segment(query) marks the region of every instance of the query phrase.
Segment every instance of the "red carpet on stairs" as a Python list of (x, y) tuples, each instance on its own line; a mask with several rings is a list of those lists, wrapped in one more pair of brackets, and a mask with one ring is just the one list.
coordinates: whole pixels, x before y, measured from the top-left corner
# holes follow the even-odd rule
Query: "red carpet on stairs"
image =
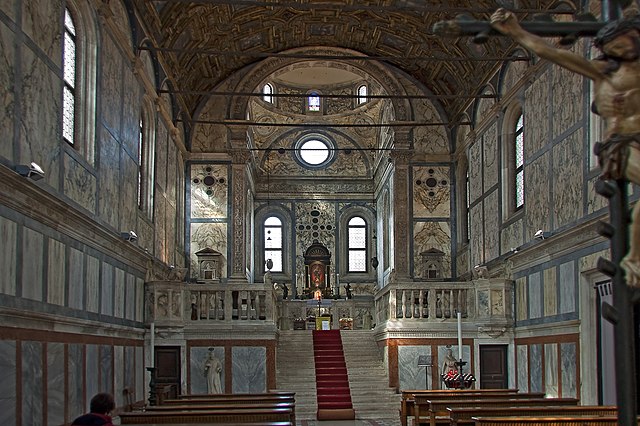
[(355, 420), (355, 413), (352, 405), (347, 370), (343, 352), (340, 330), (313, 330), (313, 337), (318, 408), (317, 415), (317, 420)]

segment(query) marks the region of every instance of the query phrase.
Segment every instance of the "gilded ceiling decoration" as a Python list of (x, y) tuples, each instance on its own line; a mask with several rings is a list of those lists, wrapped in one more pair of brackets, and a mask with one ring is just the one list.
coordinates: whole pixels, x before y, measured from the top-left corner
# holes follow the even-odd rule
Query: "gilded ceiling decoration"
[(503, 37), (492, 37), (486, 44), (476, 45), (468, 38), (444, 39), (432, 33), (435, 22), (453, 19), (463, 11), (478, 19), (485, 19), (499, 6), (516, 8), (521, 20), (534, 11), (542, 11), (559, 2), (546, 0), (512, 1), (433, 1), (373, 0), (292, 1), (170, 0), (161, 1), (134, 0), (135, 4), (155, 47), (163, 49), (160, 54), (174, 74), (172, 78), (192, 114), (211, 90), (224, 80), (248, 65), (289, 50), (307, 47), (336, 47), (353, 50), (401, 69), (420, 82), (434, 94), (448, 96), (439, 100), (452, 121), (458, 118), (471, 101), (468, 96), (474, 94), (486, 82), (510, 51), (512, 44)]

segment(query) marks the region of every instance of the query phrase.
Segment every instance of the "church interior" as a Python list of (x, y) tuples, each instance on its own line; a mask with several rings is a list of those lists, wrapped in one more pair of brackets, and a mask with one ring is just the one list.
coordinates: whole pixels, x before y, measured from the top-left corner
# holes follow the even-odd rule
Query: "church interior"
[[(594, 189), (602, 170), (593, 151), (604, 132), (602, 120), (590, 111), (593, 93), (589, 80), (542, 59), (500, 34), (450, 37), (434, 32), (434, 24), (466, 15), (484, 22), (501, 5), (525, 22), (543, 14), (560, 23), (589, 13), (599, 19), (603, 2), (583, 0), (446, 1), (380, 0), (281, 1), (183, 0), (0, 0), (0, 93), (3, 100), (0, 152), (0, 390), (0, 425), (62, 425), (87, 411), (91, 397), (100, 391), (113, 394), (118, 410), (148, 400), (151, 380), (169, 395), (218, 393), (239, 394), (295, 389), (298, 420), (315, 419), (321, 404), (313, 367), (313, 330), (339, 330), (348, 367), (363, 383), (350, 382), (353, 417), (397, 419), (402, 389), (444, 389), (443, 369), (451, 352), (478, 388), (514, 388), (593, 405), (616, 404), (614, 325), (602, 317), (602, 302), (612, 302), (612, 278), (598, 269), (598, 258), (610, 258), (610, 241), (596, 232), (599, 221), (609, 219), (609, 202)], [(579, 37), (564, 48), (588, 58), (596, 54), (589, 37)], [(629, 200), (636, 201), (639, 188), (629, 185)], [(558, 37), (547, 40), (564, 46)]]

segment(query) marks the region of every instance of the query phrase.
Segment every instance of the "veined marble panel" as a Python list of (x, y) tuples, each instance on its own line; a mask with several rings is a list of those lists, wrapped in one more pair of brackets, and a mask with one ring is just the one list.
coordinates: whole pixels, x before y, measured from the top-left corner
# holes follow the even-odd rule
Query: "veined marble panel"
[[(4, 277), (0, 281), (0, 293), (15, 296), (16, 292), (16, 281), (17, 277), (16, 273), (17, 257), (17, 224), (9, 219), (0, 216), (0, 237), (3, 242), (3, 254), (0, 258), (0, 268)], [(2, 43), (0, 40), (0, 48)]]
[(114, 302), (114, 317), (120, 318), (124, 318), (125, 306), (125, 273), (122, 269), (115, 267)]
[(500, 246), (499, 233), (488, 231), (491, 230), (496, 230), (500, 229), (499, 192), (497, 189), (487, 195), (483, 204), (484, 208), (484, 225), (487, 232), (485, 232), (485, 240), (486, 260), (494, 259), (500, 256)]
[(100, 296), (99, 292), (100, 288), (100, 261), (93, 256), (87, 255), (86, 289), (87, 296), (86, 299), (86, 311), (98, 313), (100, 306), (99, 304), (100, 300)]
[[(174, 142), (171, 139), (166, 142), (168, 145), (168, 153), (167, 160), (168, 164), (167, 169), (167, 178), (166, 191), (168, 202), (175, 207), (177, 205), (176, 198), (176, 187), (178, 184), (178, 170), (183, 170), (183, 164), (178, 162), (177, 153), (177, 149)], [(181, 173), (180, 176), (184, 176)]]
[(101, 308), (100, 312), (105, 315), (112, 316), (114, 315), (114, 306), (113, 302), (114, 292), (114, 267), (107, 263), (103, 262), (102, 266), (101, 283)]
[(209, 355), (209, 349), (212, 348), (214, 356), (221, 362), (222, 366), (221, 379), (221, 383), (224, 389), (225, 383), (225, 347), (192, 347), (190, 351), (190, 392), (194, 394), (204, 394), (208, 393), (205, 366), (206, 361)]
[(16, 397), (17, 393), (16, 384), (16, 367), (17, 363), (16, 354), (16, 342), (11, 340), (0, 340), (0, 371), (3, 371), (0, 375), (0, 424), (7, 425), (14, 423), (17, 416), (17, 404)]
[(124, 230), (133, 230), (137, 222), (138, 209), (137, 196), (137, 179), (138, 169), (137, 160), (132, 158), (121, 148), (121, 159), (120, 166), (122, 173), (118, 189), (120, 194), (119, 207), (121, 210), (119, 213), (119, 229)]
[(42, 234), (29, 228), (23, 227), (22, 272), (22, 297), (39, 301), (43, 301), (43, 245), (44, 239)]
[(551, 268), (544, 270), (543, 276), (544, 282), (544, 316), (555, 316), (558, 312), (557, 306), (558, 306), (557, 290), (556, 267), (551, 267)]
[(577, 365), (576, 354), (577, 352), (575, 343), (560, 343), (560, 352), (562, 367), (562, 397), (571, 398), (575, 398), (577, 395)]
[(145, 320), (144, 315), (144, 280), (141, 278), (136, 278), (136, 295), (135, 316), (135, 320), (141, 322)]
[(257, 393), (266, 392), (266, 347), (239, 347), (237, 346), (232, 348), (232, 393)]
[(97, 184), (95, 176), (86, 169), (71, 156), (64, 154), (64, 174), (65, 174), (63, 186), (65, 195), (90, 212), (95, 214), (96, 200), (96, 190)]
[(547, 152), (541, 156), (528, 166), (525, 166), (525, 200), (533, 200), (526, 205), (525, 224), (525, 239), (532, 239), (534, 234), (540, 229), (549, 230), (551, 225), (550, 191), (549, 190), (550, 168), (549, 153)]
[(135, 347), (135, 360), (136, 364), (135, 373), (135, 396), (134, 400), (138, 401), (146, 399), (144, 391), (145, 381), (145, 377), (146, 367), (144, 363), (144, 348), (139, 346)]
[(528, 295), (527, 288), (526, 277), (521, 277), (516, 280), (515, 287), (515, 295), (516, 301), (515, 305), (516, 309), (516, 319), (520, 321), (525, 320), (529, 318), (528, 305)]
[(558, 397), (559, 393), (558, 385), (558, 348), (556, 343), (544, 344), (545, 364), (545, 389), (544, 391), (547, 397)]
[(414, 224), (414, 257), (414, 276), (419, 277), (423, 276), (425, 266), (422, 259), (421, 253), (433, 248), (437, 249), (445, 253), (442, 258), (442, 277), (447, 278), (451, 277), (451, 232), (449, 223), (443, 222), (419, 222)]
[(60, 19), (64, 2), (61, 0), (33, 0), (22, 2), (22, 29), (37, 46), (45, 52), (51, 61), (60, 66), (62, 56), (60, 38)]
[(194, 253), (207, 247), (211, 248), (223, 254), (223, 264), (221, 269), (223, 278), (226, 274), (227, 268), (226, 269), (227, 237), (227, 223), (191, 223), (191, 233), (190, 252), (192, 271), (198, 271), (197, 258)]
[(135, 304), (137, 300), (136, 297), (137, 288), (136, 287), (136, 277), (128, 273), (126, 274), (125, 295), (125, 319), (135, 320), (135, 314), (136, 306)]
[[(552, 66), (552, 85), (551, 89), (552, 105), (552, 120), (553, 138), (558, 136), (580, 120), (583, 114), (583, 93), (582, 86), (584, 77), (577, 73), (569, 71), (559, 66)], [(584, 52), (584, 41), (579, 41), (569, 49), (580, 55)], [(575, 161), (581, 166), (581, 162)], [(582, 157), (574, 157), (577, 159)]]
[(598, 176), (593, 178), (586, 183), (588, 191), (587, 192), (587, 201), (586, 199), (587, 207), (587, 215), (601, 210), (608, 207), (608, 203), (606, 198), (596, 193), (595, 188), (595, 183), (601, 178)]
[(483, 264), (485, 261), (483, 244), (484, 240), (483, 225), (483, 219), (482, 215), (483, 211), (483, 203), (481, 202), (470, 209), (470, 214), (471, 216), (469, 232), (471, 265)]
[(577, 297), (576, 290), (576, 284), (577, 280), (574, 261), (560, 264), (560, 302), (559, 309), (560, 313), (570, 313), (576, 311), (576, 301)]
[(532, 156), (536, 152), (541, 149), (544, 144), (546, 144), (550, 137), (550, 119), (549, 108), (550, 102), (549, 98), (550, 86), (550, 73), (548, 70), (536, 78), (526, 90), (525, 94), (524, 117), (525, 127), (526, 131), (524, 148), (525, 152), (525, 159)]
[(23, 424), (33, 425), (41, 423), (43, 418), (43, 399), (44, 395), (43, 382), (43, 346), (41, 342), (26, 341), (22, 343), (22, 389), (28, 390), (28, 392), (22, 392), (22, 418)]
[[(55, 190), (60, 190), (60, 177), (59, 173), (61, 165), (58, 130), (59, 126), (58, 119), (61, 108), (62, 97), (60, 96), (62, 83), (54, 71), (49, 68), (48, 63), (39, 58), (35, 57), (30, 49), (22, 49), (22, 93), (20, 129), (20, 156), (17, 160), (17, 164), (29, 164), (34, 161), (46, 172), (43, 180)], [(60, 31), (58, 20), (54, 19), (50, 23), (54, 25), (56, 32)], [(43, 10), (49, 10), (47, 6), (43, 6)], [(44, 4), (46, 0), (42, 0), (38, 3)], [(38, 28), (46, 33), (50, 28), (46, 30)], [(50, 42), (58, 41), (51, 38)]]
[(48, 262), (47, 291), (47, 302), (61, 306), (65, 306), (66, 263), (66, 246), (62, 242), (52, 239), (48, 239)]
[(221, 219), (227, 217), (228, 209), (228, 167), (225, 165), (212, 165), (194, 164), (191, 168), (191, 185), (190, 183), (191, 215), (192, 218), (216, 218)]
[(155, 204), (155, 215), (154, 219), (155, 225), (155, 248), (154, 248), (156, 256), (166, 263), (168, 263), (167, 247), (166, 222), (167, 221), (166, 217), (165, 198), (160, 195), (159, 191), (156, 191)]
[(522, 392), (529, 392), (528, 359), (528, 345), (517, 345), (517, 388)]
[[(114, 363), (113, 370), (114, 374), (113, 378), (114, 382), (114, 387), (117, 391), (123, 389), (126, 385), (124, 381), (124, 372), (125, 368), (124, 353), (124, 346), (113, 346), (114, 354)], [(117, 392), (113, 395), (117, 406), (122, 406), (125, 402), (123, 396), (121, 392)]]
[[(122, 108), (121, 103), (123, 98), (122, 93), (123, 88), (122, 77), (123, 59), (121, 53), (110, 36), (101, 37), (101, 45), (99, 62), (102, 69), (100, 84), (101, 90), (99, 96), (101, 100), (101, 116), (106, 125), (118, 139), (120, 136), (120, 129)], [(139, 117), (138, 112), (135, 117)], [(118, 204), (112, 204), (111, 207)]]
[(530, 345), (530, 370), (531, 392), (543, 392), (542, 385), (543, 366), (542, 363), (542, 345), (538, 344)]
[(501, 255), (515, 248), (520, 247), (524, 243), (523, 230), (523, 221), (520, 219), (511, 224), (501, 231)]
[(497, 125), (495, 122), (483, 135), (483, 152), (484, 160), (483, 164), (484, 180), (484, 185), (485, 191), (497, 185), (499, 173), (498, 136)]
[(84, 369), (83, 360), (83, 346), (79, 344), (68, 344), (68, 357), (67, 361), (68, 375), (67, 373), (68, 386), (66, 390), (68, 402), (69, 413), (69, 417), (73, 419), (81, 415), (85, 412), (86, 408), (84, 405), (83, 378)]
[(47, 377), (46, 381), (47, 391), (47, 417), (49, 425), (56, 425), (64, 423), (65, 391), (65, 370), (64, 343), (47, 343)]
[(98, 146), (99, 152), (99, 163), (97, 166), (100, 183), (100, 190), (98, 193), (98, 213), (101, 219), (102, 219), (114, 228), (118, 228), (118, 209), (113, 207), (118, 205), (119, 195), (120, 156), (118, 143), (106, 129), (100, 127)]
[(583, 157), (582, 141), (583, 139), (583, 132), (579, 129), (563, 141), (554, 146), (553, 151), (553, 173), (554, 207), (555, 227), (561, 227), (572, 223), (579, 219), (582, 215), (584, 203), (583, 200), (583, 187), (584, 183), (583, 172), (583, 162), (579, 160)]
[(99, 345), (86, 345), (86, 362), (85, 375), (86, 379), (85, 394), (85, 399), (88, 403), (95, 394), (99, 393)]
[(99, 362), (100, 380), (100, 392), (104, 392), (113, 393), (113, 347), (106, 345), (100, 345), (100, 358)]
[[(6, 141), (14, 141), (14, 130), (13, 123), (15, 116), (15, 97), (13, 81), (14, 81), (15, 64), (14, 33), (7, 28), (4, 24), (0, 23), (0, 99), (3, 99), (3, 105), (0, 111), (0, 126), (3, 130), (3, 139)], [(0, 143), (0, 156), (9, 159), (9, 161), (14, 161), (13, 142)], [(0, 0), (0, 7), (2, 11), (13, 17), (13, 1), (7, 0)]]
[(400, 389), (434, 389), (431, 376), (432, 368), (438, 368), (435, 364), (431, 368), (419, 367), (418, 362), (419, 356), (431, 355), (431, 346), (408, 346), (400, 345), (398, 348), (398, 371), (399, 385)]
[(482, 167), (482, 145), (479, 140), (470, 146), (468, 154), (468, 162), (469, 166), (468, 170), (469, 178), (469, 198), (471, 203), (475, 202), (482, 194), (483, 190), (482, 186), (483, 182)]
[(479, 316), (486, 317), (490, 316), (489, 303), (489, 295), (488, 290), (477, 290), (478, 306), (478, 312)]
[(539, 272), (529, 275), (529, 281), (528, 285), (529, 289), (529, 318), (541, 318), (542, 316), (543, 305), (541, 276)]
[[(141, 106), (140, 86), (132, 71), (130, 64), (126, 61), (122, 71), (123, 77), (123, 95), (122, 99), (123, 105), (122, 128), (122, 138), (123, 144), (128, 152), (133, 153), (138, 158), (139, 125)], [(150, 113), (156, 115), (155, 107)], [(147, 140), (154, 141), (153, 136)]]
[(168, 200), (165, 200), (166, 212), (166, 232), (165, 245), (167, 264), (178, 264), (175, 259), (176, 237), (176, 225), (177, 221), (176, 219), (177, 213), (175, 207), (168, 202)]
[(419, 167), (413, 167), (413, 218), (423, 218), (436, 217), (441, 218), (450, 216), (451, 194), (450, 167), (432, 167), (423, 166)]
[(84, 256), (83, 252), (72, 247), (69, 250), (69, 302), (69, 307), (77, 309), (84, 309), (84, 290), (85, 286), (84, 271)]
[(167, 183), (167, 175), (168, 169), (175, 167), (175, 164), (167, 164), (167, 148), (170, 142), (167, 130), (162, 120), (157, 121), (156, 134), (156, 141), (155, 148), (156, 158), (155, 162), (156, 166), (155, 181), (156, 185), (163, 189), (166, 189)]
[(124, 379), (124, 387), (129, 387), (134, 390), (135, 386), (135, 374), (136, 368), (141, 368), (141, 366), (136, 366), (135, 351), (135, 347), (131, 346), (126, 346), (128, 347), (124, 347)]

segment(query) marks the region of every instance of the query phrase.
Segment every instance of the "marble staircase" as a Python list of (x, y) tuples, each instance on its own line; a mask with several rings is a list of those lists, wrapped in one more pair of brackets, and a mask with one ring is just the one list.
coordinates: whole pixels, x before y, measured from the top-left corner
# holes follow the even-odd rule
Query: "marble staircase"
[[(399, 419), (398, 411), (400, 407), (401, 396), (388, 386), (388, 376), (378, 349), (372, 331), (349, 330), (341, 332), (345, 358), (348, 372), (353, 406), (357, 419)], [(296, 420), (316, 420), (317, 396), (315, 384), (315, 371), (312, 332), (308, 330), (282, 330), (280, 335), (276, 353), (276, 376), (277, 390), (296, 391)]]

